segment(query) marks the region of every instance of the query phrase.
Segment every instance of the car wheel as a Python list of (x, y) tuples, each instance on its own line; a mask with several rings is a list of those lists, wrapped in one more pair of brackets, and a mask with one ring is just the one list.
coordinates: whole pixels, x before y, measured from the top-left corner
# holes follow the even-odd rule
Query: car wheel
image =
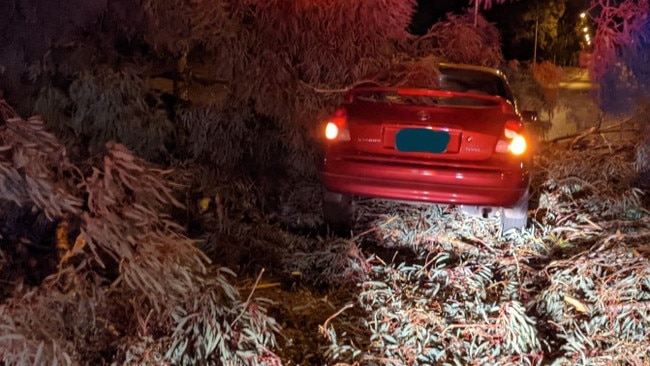
[(330, 230), (337, 232), (343, 232), (348, 235), (354, 219), (355, 207), (352, 197), (348, 195), (326, 191), (325, 190), (323, 198), (323, 214), (325, 223), (330, 227)]
[(504, 233), (511, 229), (516, 229), (521, 230), (525, 228), (527, 223), (528, 218), (528, 214), (529, 200), (530, 196), (528, 192), (512, 207), (502, 208), (500, 217), (501, 225), (501, 232)]

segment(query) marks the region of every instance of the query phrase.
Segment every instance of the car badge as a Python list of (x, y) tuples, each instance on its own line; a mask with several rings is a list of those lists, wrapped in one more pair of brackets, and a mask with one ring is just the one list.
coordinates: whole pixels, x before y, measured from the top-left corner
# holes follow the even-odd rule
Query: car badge
[(420, 121), (427, 121), (430, 119), (430, 115), (428, 112), (424, 111), (421, 111), (417, 113), (417, 115)]

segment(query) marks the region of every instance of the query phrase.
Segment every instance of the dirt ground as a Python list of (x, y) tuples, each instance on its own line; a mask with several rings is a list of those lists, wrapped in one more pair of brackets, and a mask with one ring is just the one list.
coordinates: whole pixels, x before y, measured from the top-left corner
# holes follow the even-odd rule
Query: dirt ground
[(334, 314), (348, 302), (354, 300), (351, 292), (345, 289), (315, 290), (299, 284), (295, 284), (291, 286), (276, 286), (256, 291), (257, 295), (274, 301), (275, 305), (270, 308), (269, 312), (283, 328), (282, 334), (279, 338), (279, 355), (283, 360), (284, 366), (301, 365), (325, 365), (327, 361), (323, 359), (321, 347), (325, 344), (325, 339), (319, 332), (319, 328)]

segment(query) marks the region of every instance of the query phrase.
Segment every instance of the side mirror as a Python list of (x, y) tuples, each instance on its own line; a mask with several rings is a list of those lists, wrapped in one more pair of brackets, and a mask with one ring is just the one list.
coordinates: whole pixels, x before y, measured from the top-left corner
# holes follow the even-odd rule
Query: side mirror
[(531, 110), (521, 111), (521, 117), (523, 122), (526, 123), (536, 122), (539, 120), (539, 116), (537, 112)]

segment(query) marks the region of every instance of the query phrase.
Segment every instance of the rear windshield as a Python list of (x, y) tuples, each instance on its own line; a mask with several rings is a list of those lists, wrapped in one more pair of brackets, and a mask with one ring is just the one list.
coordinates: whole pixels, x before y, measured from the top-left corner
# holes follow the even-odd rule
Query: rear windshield
[(435, 105), (440, 106), (453, 106), (482, 107), (499, 105), (495, 100), (468, 97), (452, 96), (448, 97), (444, 96), (431, 96), (409, 95), (402, 95), (392, 91), (369, 91), (367, 92), (361, 91), (355, 94), (355, 100), (361, 101), (381, 103), (431, 106)]
[(513, 98), (509, 88), (504, 79), (491, 73), (478, 70), (464, 69), (449, 67), (440, 67), (439, 88), (443, 90), (462, 92), (466, 92), (479, 93), (501, 97), (512, 102)]
[[(499, 96), (513, 103), (514, 98), (505, 79), (490, 72), (470, 69), (441, 66), (439, 69), (438, 84), (435, 89), (447, 91), (480, 94), (492, 96)], [(478, 107), (494, 106), (499, 103), (493, 100), (460, 96), (433, 96), (401, 95), (391, 90), (382, 91), (372, 90), (364, 91), (362, 89), (355, 92), (355, 99), (369, 102), (420, 105), (434, 105)]]

